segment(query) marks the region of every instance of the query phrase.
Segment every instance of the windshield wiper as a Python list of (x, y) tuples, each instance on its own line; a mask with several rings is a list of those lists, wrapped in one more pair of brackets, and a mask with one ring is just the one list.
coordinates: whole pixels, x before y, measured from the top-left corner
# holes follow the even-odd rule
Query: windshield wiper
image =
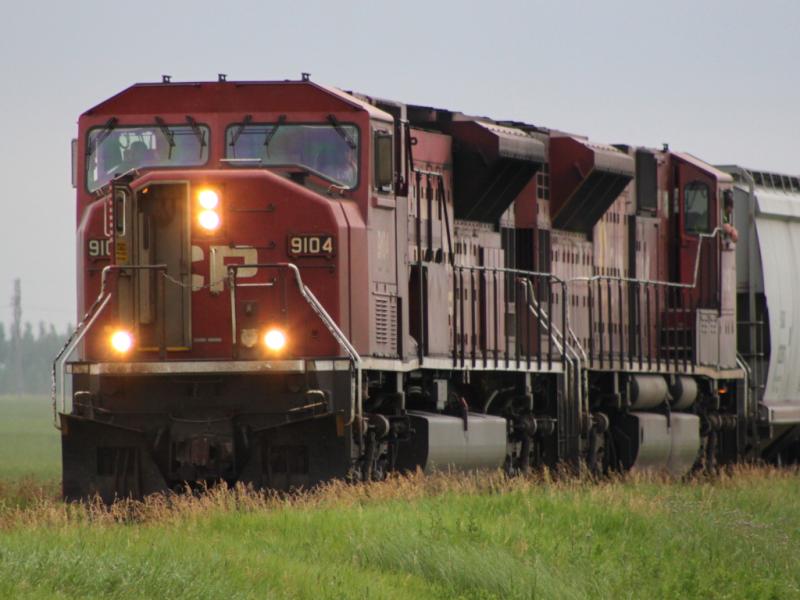
[(111, 133), (118, 123), (118, 119), (115, 117), (111, 117), (105, 124), (103, 128), (94, 139), (94, 144), (88, 144), (86, 150), (86, 155), (87, 159), (91, 156), (94, 151)]
[(278, 116), (278, 120), (275, 126), (267, 132), (264, 142), (265, 154), (267, 150), (269, 145), (269, 144), (280, 126), (285, 123), (286, 119), (286, 115), (285, 114)]
[(201, 130), (195, 119), (187, 115), (186, 119), (194, 134), (198, 140), (200, 147), (200, 157), (202, 160), (203, 150), (206, 145), (205, 132)]
[(174, 148), (175, 147), (174, 134), (169, 128), (161, 117), (156, 116), (155, 120), (159, 128), (164, 136), (167, 140), (169, 145), (168, 160), (171, 160), (171, 155)]
[(232, 135), (229, 145), (232, 149), (233, 158), (236, 154), (236, 144), (239, 138), (242, 134), (247, 126), (252, 120), (252, 115), (247, 114), (244, 118), (238, 127)]
[(357, 147), (356, 143), (351, 137), (333, 114), (329, 114), (327, 118), (336, 131), (344, 140), (350, 148), (355, 150)]

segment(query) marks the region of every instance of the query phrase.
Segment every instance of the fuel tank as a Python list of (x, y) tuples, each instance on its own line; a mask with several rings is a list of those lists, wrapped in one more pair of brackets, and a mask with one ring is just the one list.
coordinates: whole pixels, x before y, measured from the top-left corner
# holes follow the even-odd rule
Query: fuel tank
[(412, 433), (410, 441), (399, 448), (397, 464), (400, 469), (413, 470), (418, 467), (426, 472), (454, 470), (469, 470), (501, 467), (506, 457), (507, 423), (505, 418), (479, 413), (468, 413), (466, 418), (419, 411), (409, 411)]
[(617, 455), (624, 468), (631, 470), (665, 472), (677, 477), (687, 474), (694, 464), (700, 449), (700, 421), (697, 415), (674, 413), (668, 417), (662, 414), (639, 412), (631, 412), (615, 419), (613, 431), (617, 447)]

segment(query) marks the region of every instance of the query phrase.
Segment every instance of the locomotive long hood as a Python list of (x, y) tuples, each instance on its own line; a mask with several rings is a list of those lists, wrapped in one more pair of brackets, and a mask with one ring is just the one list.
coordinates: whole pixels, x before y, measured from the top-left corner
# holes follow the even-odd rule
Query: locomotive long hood
[(573, 231), (588, 232), (608, 209), (635, 175), (635, 162), (630, 156), (610, 146), (598, 145), (574, 137), (565, 136), (550, 138), (551, 208), (554, 227)]
[(543, 142), (517, 129), (476, 120), (453, 121), (448, 128), (455, 142), (454, 160), (456, 177), (455, 184), (455, 212), (457, 218), (492, 222), (496, 222), (546, 160), (546, 151)]

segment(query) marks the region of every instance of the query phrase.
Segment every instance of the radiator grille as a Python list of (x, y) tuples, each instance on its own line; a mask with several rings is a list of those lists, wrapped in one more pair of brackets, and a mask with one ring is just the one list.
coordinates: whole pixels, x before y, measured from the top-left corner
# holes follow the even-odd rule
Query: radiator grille
[(374, 294), (375, 337), (376, 350), (378, 354), (396, 354), (397, 346), (397, 318), (396, 299), (394, 296)]

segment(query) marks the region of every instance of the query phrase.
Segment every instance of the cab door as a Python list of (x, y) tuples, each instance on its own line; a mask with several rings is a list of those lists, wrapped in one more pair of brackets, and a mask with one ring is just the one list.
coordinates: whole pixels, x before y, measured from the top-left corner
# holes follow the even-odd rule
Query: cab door
[(673, 199), (677, 198), (677, 210), (673, 215), (676, 228), (678, 282), (691, 285), (695, 282), (695, 270), (697, 269), (697, 286), (694, 297), (700, 308), (717, 308), (719, 304), (719, 274), (717, 244), (717, 238), (702, 237), (712, 233), (718, 225), (717, 189), (716, 180), (711, 174), (688, 162), (678, 158), (675, 165)]
[[(169, 183), (152, 184), (136, 192), (131, 222), (134, 239), (133, 250), (137, 268), (133, 273), (133, 312), (140, 348), (147, 350), (157, 350), (163, 345), (166, 350), (187, 350), (191, 347), (190, 252), (188, 190), (187, 183)], [(165, 270), (161, 270), (156, 266), (163, 266)]]

